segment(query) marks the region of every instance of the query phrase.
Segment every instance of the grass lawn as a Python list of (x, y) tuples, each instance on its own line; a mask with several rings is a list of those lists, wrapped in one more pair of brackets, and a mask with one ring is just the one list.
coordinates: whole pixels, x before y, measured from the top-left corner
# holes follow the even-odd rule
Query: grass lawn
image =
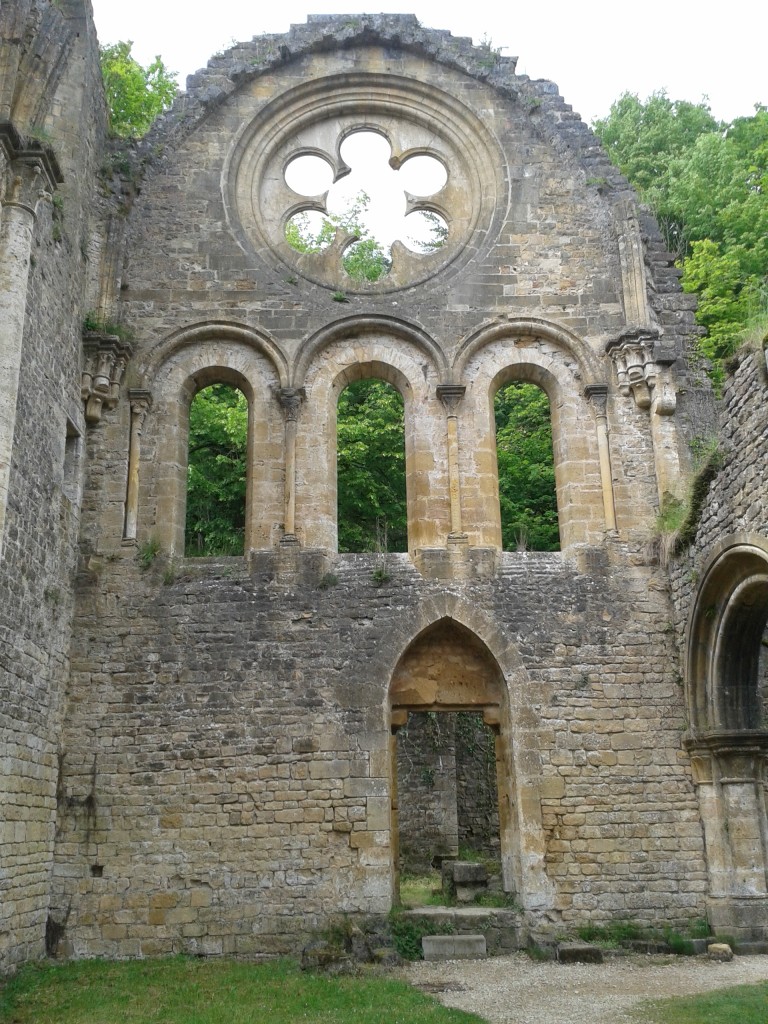
[(669, 999), (645, 1004), (635, 1012), (636, 1019), (644, 1024), (765, 1024), (768, 1020), (768, 982), (719, 990), (708, 994), (690, 997)]
[(220, 960), (176, 958), (169, 959), (110, 962), (97, 960), (27, 966), (0, 990), (0, 1024), (290, 1024), (307, 1021), (316, 1024), (475, 1024), (481, 1020), (478, 1016), (442, 1007), (437, 1001), (401, 982), (382, 977), (336, 978), (304, 973), (291, 961), (284, 960), (258, 964)]

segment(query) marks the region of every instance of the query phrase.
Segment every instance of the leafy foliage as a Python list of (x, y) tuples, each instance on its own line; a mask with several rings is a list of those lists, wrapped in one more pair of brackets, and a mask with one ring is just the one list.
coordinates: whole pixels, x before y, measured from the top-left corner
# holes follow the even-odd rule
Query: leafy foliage
[(145, 134), (157, 116), (170, 106), (177, 93), (177, 75), (167, 69), (158, 55), (146, 69), (131, 56), (132, 41), (122, 42), (100, 47), (100, 59), (112, 134), (122, 137), (138, 137)]
[(593, 126), (613, 159), (657, 216), (669, 247), (681, 260), (683, 288), (699, 295), (698, 321), (709, 333), (701, 344), (701, 353), (713, 361), (715, 380), (722, 376), (722, 360), (730, 354), (756, 319), (765, 318), (768, 304), (768, 109), (757, 105), (754, 116), (738, 118), (730, 125), (719, 124), (706, 106), (670, 100), (664, 93), (655, 93), (644, 103), (627, 93), (614, 103), (608, 117)]
[(497, 392), (494, 403), (495, 416), (503, 549), (508, 550), (526, 547), (536, 550), (549, 551), (559, 549), (558, 514), (555, 487), (550, 409), (547, 395), (536, 385), (514, 381)]
[(380, 380), (363, 380), (350, 384), (339, 397), (337, 417), (337, 451), (339, 551), (346, 552), (376, 550), (381, 544), (382, 534), (386, 529), (388, 549), (394, 551), (407, 551), (407, 528), (403, 399), (394, 387)]
[(185, 547), (187, 556), (242, 554), (244, 542), (248, 408), (245, 396), (238, 390), (225, 384), (216, 384), (202, 390), (194, 397), (190, 410), (188, 480)]

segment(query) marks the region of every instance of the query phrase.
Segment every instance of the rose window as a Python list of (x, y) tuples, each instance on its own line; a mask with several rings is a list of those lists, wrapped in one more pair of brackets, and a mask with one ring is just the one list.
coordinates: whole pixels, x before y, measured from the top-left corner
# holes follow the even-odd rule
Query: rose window
[(352, 74), (339, 77), (320, 78), (295, 88), (266, 106), (239, 137), (228, 160), (226, 201), (228, 218), (244, 249), (266, 257), (269, 250), (287, 266), (287, 276), (302, 276), (334, 290), (349, 292), (386, 292), (418, 284), (471, 258), (502, 210), (497, 198), (504, 191), (498, 150), (479, 119), (448, 95), (411, 79), (376, 75)]

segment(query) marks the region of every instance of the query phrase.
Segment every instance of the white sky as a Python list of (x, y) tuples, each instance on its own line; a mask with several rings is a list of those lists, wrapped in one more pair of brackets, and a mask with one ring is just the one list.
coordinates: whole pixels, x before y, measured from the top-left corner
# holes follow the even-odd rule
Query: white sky
[(768, 75), (766, 57), (768, 6), (763, 0), (742, 0), (733, 8), (712, 5), (709, 14), (702, 0), (581, 0), (553, 0), (513, 4), (506, 0), (442, 0), (379, 0), (364, 11), (356, 0), (339, 7), (340, 0), (307, 0), (259, 5), (242, 0), (209, 0), (205, 3), (176, 0), (92, 0), (100, 43), (133, 40), (133, 55), (145, 66), (159, 53), (170, 70), (177, 71), (182, 89), (187, 75), (202, 67), (215, 52), (264, 32), (286, 32), (291, 23), (303, 23), (309, 13), (407, 12), (415, 14), (422, 25), (481, 40), (486, 35), (505, 55), (518, 55), (517, 73), (556, 81), (565, 100), (588, 121), (606, 115), (612, 102), (624, 91), (636, 92), (642, 99), (663, 87), (672, 98), (697, 102), (707, 96), (714, 115), (724, 121), (752, 113), (755, 102), (768, 103)]

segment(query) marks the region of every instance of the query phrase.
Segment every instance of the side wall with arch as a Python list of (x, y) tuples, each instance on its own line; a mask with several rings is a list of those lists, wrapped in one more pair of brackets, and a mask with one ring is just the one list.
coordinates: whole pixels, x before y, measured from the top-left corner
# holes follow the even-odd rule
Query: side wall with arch
[(696, 536), (688, 550), (680, 554), (673, 566), (673, 582), (681, 620), (689, 723), (684, 742), (692, 758), (706, 844), (709, 883), (708, 910), (712, 924), (744, 941), (768, 940), (768, 810), (765, 799), (768, 782), (768, 709), (765, 702), (768, 677), (768, 489), (763, 469), (768, 458), (768, 379), (764, 351), (741, 353), (725, 386), (721, 414), (720, 450), (708, 473), (710, 480)]

